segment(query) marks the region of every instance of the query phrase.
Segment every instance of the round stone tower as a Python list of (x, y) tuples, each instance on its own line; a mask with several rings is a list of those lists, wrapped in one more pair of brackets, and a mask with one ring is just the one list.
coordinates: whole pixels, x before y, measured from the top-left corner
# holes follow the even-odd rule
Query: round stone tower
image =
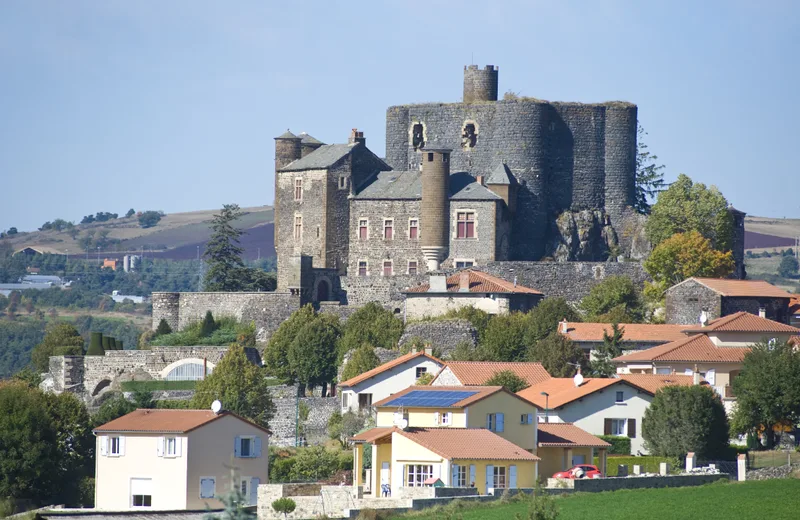
[(279, 170), (294, 161), (301, 158), (302, 153), (301, 148), (301, 144), (302, 138), (295, 135), (288, 130), (285, 133), (275, 138), (275, 174), (274, 197), (273, 209), (274, 235), (274, 245), (277, 252), (278, 244), (278, 228), (279, 184), (278, 180), (279, 176)]
[(477, 65), (464, 66), (464, 76), (463, 103), (470, 103), (484, 101), (497, 101), (498, 97), (498, 67), (491, 65), (487, 65), (484, 70), (479, 69)]
[(304, 132), (303, 132), (298, 135), (301, 139), (301, 157), (304, 157), (311, 153), (320, 147), (324, 145), (324, 143)]
[(450, 219), (449, 200), (450, 149), (426, 147), (422, 152), (421, 163), (422, 190), (421, 211), (421, 248), (427, 262), (428, 270), (433, 271), (438, 270), (440, 262), (446, 257), (449, 244), (449, 223)]

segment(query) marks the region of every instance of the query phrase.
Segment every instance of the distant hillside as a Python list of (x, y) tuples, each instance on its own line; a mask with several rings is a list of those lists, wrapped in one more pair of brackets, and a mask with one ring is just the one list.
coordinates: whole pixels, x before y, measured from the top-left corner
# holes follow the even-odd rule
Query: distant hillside
[(745, 219), (745, 249), (750, 250), (782, 248), (793, 247), (795, 237), (800, 236), (800, 219), (760, 217), (756, 216), (747, 216)]
[[(120, 257), (129, 252), (133, 253), (144, 250), (147, 256), (179, 260), (196, 258), (199, 245), (201, 255), (211, 234), (209, 226), (211, 219), (219, 209), (165, 215), (156, 226), (142, 229), (136, 217), (114, 219), (100, 223), (76, 225), (79, 234), (73, 239), (69, 232), (43, 231), (20, 233), (4, 240), (17, 250), (29, 247), (45, 252), (78, 256), (86, 254), (79, 242), (81, 237), (92, 230), (97, 236), (107, 231), (107, 238), (118, 242), (100, 250), (99, 255), (105, 258)], [(260, 254), (261, 258), (274, 256), (273, 231), (273, 209), (268, 206), (242, 208), (244, 214), (236, 226), (246, 231), (242, 239), (246, 260), (255, 260)], [(93, 246), (89, 251), (89, 256), (96, 257), (98, 250)]]

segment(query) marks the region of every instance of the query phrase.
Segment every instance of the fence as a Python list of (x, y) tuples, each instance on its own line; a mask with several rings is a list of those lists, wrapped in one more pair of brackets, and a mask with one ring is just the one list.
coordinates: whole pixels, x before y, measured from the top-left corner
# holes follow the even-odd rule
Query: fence
[(793, 450), (771, 450), (769, 451), (751, 451), (746, 454), (747, 458), (747, 469), (758, 469), (762, 468), (783, 466), (789, 464), (796, 464), (800, 463), (800, 453)]
[[(659, 473), (661, 463), (666, 462), (670, 464), (670, 471), (674, 473), (683, 469), (683, 462), (665, 457), (649, 456), (609, 456), (607, 459), (607, 474), (604, 476), (613, 477), (618, 476), (618, 465), (628, 465), (628, 474), (633, 474), (633, 466), (637, 465), (641, 466), (641, 473)], [(594, 457), (594, 464), (599, 467), (599, 457)]]

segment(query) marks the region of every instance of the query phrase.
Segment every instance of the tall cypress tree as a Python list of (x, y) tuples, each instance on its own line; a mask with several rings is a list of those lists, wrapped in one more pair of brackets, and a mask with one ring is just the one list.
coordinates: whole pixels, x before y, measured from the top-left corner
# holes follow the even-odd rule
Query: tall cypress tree
[(241, 217), (242, 212), (237, 204), (225, 204), (219, 214), (213, 217), (211, 226), (212, 234), (204, 252), (204, 256), (208, 265), (204, 282), (206, 291), (218, 292), (233, 292), (243, 290), (243, 280), (241, 274), (244, 268), (242, 257), (244, 250), (239, 244), (243, 231), (235, 228), (233, 223)]
[(111, 338), (108, 336), (103, 336), (102, 339), (102, 347), (104, 351), (107, 351), (112, 350), (111, 343)]
[(89, 347), (87, 351), (86, 355), (97, 356), (101, 356), (105, 354), (103, 347), (103, 337), (102, 333), (98, 332), (91, 332), (91, 338)]

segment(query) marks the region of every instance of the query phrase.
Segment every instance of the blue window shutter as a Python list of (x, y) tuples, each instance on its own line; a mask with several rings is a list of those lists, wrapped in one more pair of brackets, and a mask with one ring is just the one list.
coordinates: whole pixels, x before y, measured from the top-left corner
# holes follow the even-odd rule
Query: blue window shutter
[(514, 489), (518, 488), (517, 487), (517, 466), (515, 465), (510, 465), (509, 468), (509, 488)]
[(254, 445), (253, 458), (257, 458), (261, 457), (261, 447), (262, 445), (260, 436), (256, 436), (254, 439)]
[(487, 494), (489, 488), (493, 487), (494, 483), (493, 481), (494, 471), (494, 466), (492, 465), (487, 465), (486, 468), (486, 484)]
[(257, 505), (258, 487), (260, 483), (260, 478), (256, 477), (251, 478), (250, 497), (250, 505), (252, 506)]
[(534, 421), (533, 415), (534, 414), (528, 414), (528, 424), (533, 424), (533, 419)]
[(486, 429), (490, 430), (492, 429), (491, 426), (491, 414), (487, 414), (486, 419)]
[(235, 457), (239, 458), (241, 454), (240, 453), (241, 442), (239, 436), (235, 437), (234, 453)]
[(468, 486), (472, 486), (476, 481), (476, 466), (473, 464), (469, 466), (469, 481)]
[(502, 413), (497, 413), (496, 416), (496, 431), (499, 432), (503, 432), (504, 430), (504, 414)]
[(455, 464), (451, 464), (451, 481), (450, 486), (452, 487), (456, 487), (460, 484), (458, 482), (459, 466)]

